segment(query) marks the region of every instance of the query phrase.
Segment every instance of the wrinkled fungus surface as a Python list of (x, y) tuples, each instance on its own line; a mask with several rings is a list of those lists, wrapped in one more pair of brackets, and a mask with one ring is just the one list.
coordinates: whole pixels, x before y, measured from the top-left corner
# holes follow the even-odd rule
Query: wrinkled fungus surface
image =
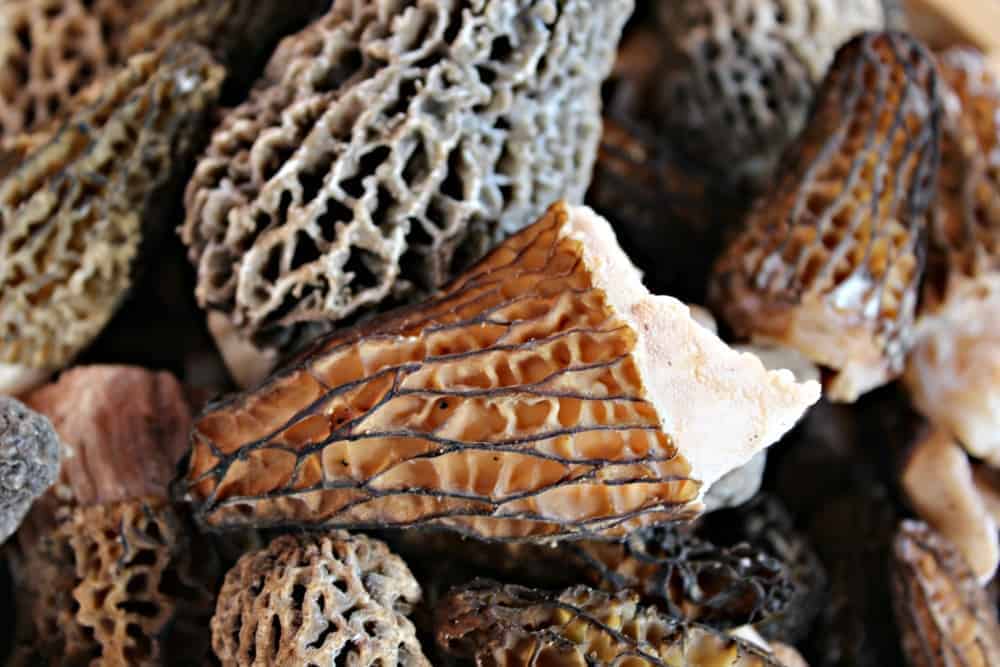
[(738, 335), (794, 348), (831, 372), (826, 395), (833, 400), (852, 402), (861, 394), (898, 376), (913, 338), (913, 320), (924, 263), (928, 208), (935, 188), (940, 138), (941, 106), (934, 60), (918, 42), (903, 33), (864, 33), (838, 51), (805, 130), (787, 152), (780, 176), (755, 205), (742, 231), (716, 263), (712, 296), (719, 312)]
[(703, 488), (780, 437), (818, 397), (817, 383), (797, 384), (788, 371), (768, 372), (754, 356), (736, 353), (691, 317), (686, 307), (670, 297), (649, 295), (606, 222), (587, 209), (556, 204), (539, 222), (515, 235), (434, 299), (321, 340), (257, 389), (214, 405), (196, 421), (187, 472), (179, 488), (207, 526), (258, 525), (410, 526), (433, 523), (490, 539), (533, 539), (558, 536), (622, 535), (641, 525), (697, 514)]
[(224, 667), (242, 667), (276, 665), (333, 665), (430, 667), (416, 638), (414, 627), (405, 616), (420, 598), (420, 588), (403, 561), (378, 540), (338, 531), (330, 533), (279, 537), (265, 549), (245, 555), (226, 576), (212, 622), (213, 648)]
[(960, 553), (951, 543), (921, 522), (907, 520), (900, 523), (893, 545), (892, 579), (895, 611), (909, 667), (935, 667), (939, 665), (966, 665), (979, 667), (1000, 664), (1000, 627), (995, 606), (981, 587)]
[(48, 419), (11, 397), (0, 396), (0, 543), (6, 541), (15, 531), (30, 508), (33, 501), (55, 482), (59, 471), (60, 449), (59, 438)]
[(249, 100), (225, 116), (186, 191), (187, 217), (182, 234), (199, 273), (197, 296), (202, 306), (225, 313), (240, 332), (263, 346), (291, 346), (297, 326), (312, 322), (320, 327), (413, 289), (434, 289), (486, 250), (500, 235), (526, 226), (555, 199), (582, 200), (600, 136), (600, 83), (610, 68), (622, 24), (632, 10), (632, 0), (381, 0), (363, 3), (337, 0), (328, 14), (281, 44)]
[(99, 333), (127, 293), (144, 233), (156, 228), (166, 208), (161, 198), (195, 147), (195, 140), (220, 88), (223, 73), (204, 49), (182, 44), (163, 53), (135, 56), (103, 86), (95, 102), (75, 112), (56, 136), (41, 144), (0, 182), (0, 361), (29, 369), (54, 369), (64, 365)]
[(611, 595), (580, 586), (556, 594), (514, 586), (499, 586), (484, 582), (476, 582), (453, 593), (439, 605), (438, 641), (453, 653), (474, 658), (480, 667), (581, 667), (598, 664), (614, 667), (666, 667), (673, 664), (694, 667), (779, 667), (777, 663), (765, 652), (745, 642), (704, 626), (686, 623), (639, 605), (637, 595), (627, 592)]
[(218, 568), (210, 553), (198, 548), (190, 524), (161, 499), (141, 499), (128, 502), (77, 509), (24, 556), (15, 573), (19, 585), (18, 644), (14, 658), (16, 665), (101, 665), (146, 666), (174, 664), (197, 664), (209, 655), (208, 621), (211, 615)]

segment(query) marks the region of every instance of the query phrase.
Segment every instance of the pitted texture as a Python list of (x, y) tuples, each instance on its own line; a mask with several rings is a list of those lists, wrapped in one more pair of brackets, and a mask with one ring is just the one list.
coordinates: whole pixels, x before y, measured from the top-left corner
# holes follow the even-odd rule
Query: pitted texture
[(936, 184), (941, 112), (934, 61), (920, 44), (902, 33), (867, 33), (852, 40), (838, 52), (805, 131), (787, 153), (780, 178), (756, 204), (743, 230), (716, 263), (712, 297), (719, 311), (738, 335), (791, 347), (833, 372), (826, 396), (845, 402), (898, 376), (912, 339), (912, 325), (925, 252), (926, 214)]
[(213, 648), (224, 667), (241, 667), (277, 665), (329, 665), (430, 667), (406, 615), (420, 598), (420, 587), (403, 561), (380, 541), (336, 530), (332, 533), (279, 537), (263, 550), (245, 555), (226, 576), (212, 621)]
[(35, 665), (139, 665), (197, 664), (209, 655), (208, 621), (211, 615), (218, 566), (211, 553), (199, 548), (188, 523), (163, 500), (148, 499), (78, 509), (26, 554), (16, 573), (19, 584), (19, 641), (14, 664)]
[(30, 0), (5, 0), (0, 6), (0, 140), (9, 147), (25, 140), (18, 134), (42, 131), (49, 135), (82, 104), (76, 94), (113, 73), (129, 56), (180, 42), (193, 42), (209, 47), (218, 59), (240, 73), (279, 37), (318, 9), (323, 0), (297, 0), (291, 3), (274, 0)]
[(838, 48), (857, 33), (886, 27), (881, 0), (678, 0), (658, 3), (660, 31), (665, 49), (664, 65), (651, 92), (651, 113), (662, 116), (661, 122), (689, 155), (697, 156), (734, 181), (748, 179), (758, 184), (766, 183), (786, 145), (797, 136), (806, 120), (814, 94)]
[(984, 667), (1000, 664), (1000, 626), (997, 619), (997, 610), (955, 547), (923, 523), (908, 520), (901, 523), (894, 540), (892, 576), (895, 611), (905, 655), (910, 667)]
[(0, 182), (0, 333), (3, 339), (0, 361), (35, 368), (54, 368), (65, 364), (102, 329), (125, 295), (131, 283), (131, 270), (145, 232), (157, 225), (165, 207), (160, 199), (171, 183), (175, 171), (194, 150), (201, 125), (217, 96), (223, 72), (200, 47), (180, 45), (161, 55), (138, 55), (102, 87), (98, 101), (73, 114), (68, 124)]
[(644, 603), (659, 607), (670, 616), (722, 628), (754, 624), (783, 610), (792, 598), (795, 590), (785, 565), (777, 559), (746, 544), (723, 548), (668, 527), (636, 531), (623, 543), (582, 542), (568, 545), (567, 550), (583, 563), (592, 584), (608, 591), (631, 589), (639, 592)]
[(556, 199), (581, 200), (588, 182), (600, 133), (599, 86), (610, 67), (622, 24), (632, 9), (632, 0), (383, 0), (365, 3), (337, 0), (329, 14), (281, 44), (251, 98), (224, 118), (186, 191), (187, 217), (182, 233), (199, 274), (197, 297), (203, 306), (226, 313), (240, 332), (266, 346), (290, 346), (309, 321), (321, 327), (415, 288), (430, 291), (484, 252), (501, 234), (523, 228)]
[(124, 58), (118, 44), (131, 22), (136, 19), (144, 3), (121, 0), (7, 0), (0, 5), (0, 137), (5, 141), (22, 132), (29, 132), (60, 120), (71, 111), (73, 97), (93, 82), (110, 73)]
[(216, 405), (196, 421), (185, 487), (200, 519), (209, 526), (295, 524), (407, 526), (422, 523), (439, 523), (464, 532), (494, 539), (596, 534), (623, 534), (637, 526), (693, 514), (700, 485), (690, 477), (691, 467), (662, 428), (659, 414), (648, 398), (634, 354), (638, 334), (612, 308), (583, 258), (581, 242), (563, 233), (570, 223), (568, 208), (558, 204), (536, 224), (511, 238), (432, 301), (326, 338), (255, 391)]
[(983, 54), (968, 48), (953, 48), (940, 55), (938, 61), (946, 101), (939, 189), (931, 219), (931, 258), (945, 264), (946, 272), (974, 278), (984, 272), (1000, 272), (1000, 140), (1000, 80), (994, 67)]
[(673, 664), (694, 667), (780, 667), (767, 653), (742, 641), (703, 626), (684, 623), (639, 604), (636, 594), (623, 592), (613, 596), (583, 587), (570, 588), (560, 593), (551, 593), (513, 586), (499, 586), (484, 582), (476, 582), (453, 593), (439, 605), (438, 641), (451, 652), (475, 659), (479, 667), (584, 667), (597, 664), (613, 667), (666, 667)]
[(0, 543), (5, 542), (15, 531), (35, 500), (55, 481), (59, 471), (60, 449), (59, 439), (49, 420), (13, 398), (0, 395)]

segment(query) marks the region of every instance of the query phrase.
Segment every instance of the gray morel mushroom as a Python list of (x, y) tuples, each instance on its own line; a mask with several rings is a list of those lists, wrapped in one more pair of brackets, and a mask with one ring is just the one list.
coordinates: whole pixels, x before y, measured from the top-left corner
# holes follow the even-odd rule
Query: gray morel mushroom
[(0, 364), (6, 364), (0, 391), (22, 391), (66, 364), (101, 331), (128, 293), (143, 240), (156, 232), (169, 208), (162, 201), (197, 144), (196, 140), (219, 92), (224, 72), (202, 47), (178, 44), (163, 53), (135, 56), (112, 78), (102, 84), (94, 101), (76, 112), (52, 138), (36, 144), (0, 182)]
[(756, 187), (767, 183), (785, 147), (803, 128), (815, 94), (838, 48), (859, 32), (886, 28), (886, 19), (881, 0), (675, 0), (658, 3), (658, 33), (663, 54), (644, 99), (649, 117), (658, 117), (661, 125), (688, 155), (698, 157), (731, 182), (748, 181)]
[(841, 48), (824, 82), (806, 129), (785, 154), (781, 175), (757, 201), (740, 232), (716, 263), (709, 297), (737, 336), (762, 344), (793, 348), (827, 371), (826, 396), (834, 401), (854, 402), (861, 394), (899, 377), (913, 339), (913, 325), (926, 248), (928, 209), (935, 193), (940, 139), (941, 105), (934, 59), (920, 43), (903, 33), (877, 32), (860, 35)]
[(267, 548), (245, 555), (225, 577), (211, 624), (214, 650), (223, 667), (265, 667), (271, 665), (353, 665), (359, 667), (431, 667), (418, 642), (414, 625), (405, 617), (420, 599), (421, 589), (404, 562), (380, 541), (363, 536), (337, 531), (326, 534), (287, 535), (274, 540)]
[(704, 491), (716, 480), (780, 438), (819, 397), (819, 383), (797, 383), (789, 371), (767, 371), (755, 356), (737, 353), (692, 318), (686, 306), (671, 297), (650, 294), (606, 222), (588, 209), (559, 203), (533, 225), (512, 236), (433, 299), (325, 337), (254, 390), (214, 404), (195, 421), (187, 471), (176, 487), (206, 527), (253, 526), (407, 527), (433, 524), (494, 540), (550, 540), (558, 537), (621, 536), (640, 526), (692, 517), (701, 510)]
[(15, 532), (34, 501), (46, 491), (55, 481), (59, 472), (60, 449), (59, 439), (49, 420), (13, 398), (0, 395), (0, 544)]
[(632, 10), (632, 0), (437, 0), (360, 2), (337, 0), (328, 14), (279, 46), (249, 100), (229, 113), (218, 128), (186, 192), (187, 217), (181, 233), (198, 272), (197, 300), (258, 347), (287, 349), (312, 330), (372, 309), (384, 301), (433, 290), (486, 251), (500, 236), (528, 225), (556, 199), (583, 200), (601, 131), (599, 86), (610, 69), (622, 25)]

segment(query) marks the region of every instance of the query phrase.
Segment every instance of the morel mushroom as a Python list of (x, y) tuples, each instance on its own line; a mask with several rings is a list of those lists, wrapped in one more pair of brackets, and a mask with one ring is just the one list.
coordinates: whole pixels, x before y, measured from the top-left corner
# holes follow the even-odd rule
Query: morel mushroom
[(970, 463), (966, 454), (947, 432), (941, 429), (934, 429), (919, 440), (908, 455), (901, 477), (901, 485), (917, 514), (955, 545), (962, 553), (975, 575), (984, 583), (992, 577), (1000, 562), (1000, 539), (998, 535), (998, 525), (987, 509), (974, 480)]
[(925, 524), (914, 521), (902, 521), (894, 541), (892, 574), (893, 578), (894, 607), (906, 658), (910, 667), (936, 667), (940, 665), (974, 665), (983, 667), (1000, 664), (1000, 630), (996, 610), (957, 549)]
[(690, 316), (686, 307), (670, 297), (652, 297), (616, 241), (608, 223), (585, 208), (570, 208), (561, 202), (534, 225), (513, 236), (433, 300), (322, 339), (256, 390), (219, 403), (195, 421), (189, 465), (179, 487), (204, 525), (215, 528), (237, 525), (411, 526), (437, 524), (488, 539), (537, 539), (563, 536), (622, 535), (639, 526), (695, 515), (705, 488), (781, 436), (819, 396), (817, 383), (797, 384), (788, 371), (767, 371), (754, 356), (737, 354)]
[(659, 3), (659, 26), (665, 53), (650, 94), (648, 114), (663, 116), (660, 122), (687, 154), (706, 160), (713, 169), (737, 181), (750, 180), (755, 186), (767, 183), (785, 146), (798, 135), (804, 124), (817, 88), (838, 48), (856, 34), (887, 27), (881, 0), (797, 0), (753, 0), (744, 3), (727, 0), (677, 0)]
[(323, 535), (282, 536), (273, 541), (266, 549), (245, 555), (226, 576), (212, 621), (213, 649), (224, 667), (240, 667), (276, 665), (374, 665), (416, 667), (430, 667), (406, 615), (421, 596), (420, 587), (403, 561), (378, 540), (338, 531)]
[(947, 101), (943, 136), (940, 186), (931, 217), (930, 258), (917, 327), (916, 343), (909, 357), (905, 379), (915, 404), (929, 419), (952, 432), (973, 455), (1000, 466), (1000, 318), (1000, 102), (1000, 79), (984, 55), (967, 49), (955, 49), (940, 55), (939, 65)]
[(322, 0), (298, 0), (293, 3), (270, 0), (9, 0), (0, 3), (0, 141), (17, 140), (17, 134), (56, 129), (78, 104), (77, 93), (108, 76), (132, 55), (179, 42), (194, 42), (208, 47), (219, 60), (242, 74), (279, 36), (316, 11)]
[(279, 46), (250, 99), (225, 117), (186, 192), (187, 216), (182, 235), (198, 271), (197, 298), (203, 306), (230, 319), (236, 330), (259, 347), (287, 349), (312, 329), (328, 329), (330, 324), (415, 288), (427, 292), (479, 257), (501, 234), (523, 228), (560, 196), (579, 202), (587, 185), (600, 133), (600, 83), (609, 70), (620, 30), (632, 7), (632, 0), (447, 0), (357, 2), (337, 0), (328, 14)]
[(512, 667), (571, 666), (599, 664), (617, 667), (665, 667), (669, 665), (735, 667), (765, 666), (780, 667), (766, 652), (744, 641), (696, 624), (688, 624), (639, 605), (637, 595), (626, 592), (610, 595), (583, 587), (571, 588), (557, 594), (514, 586), (498, 586), (481, 580), (453, 593), (439, 605), (438, 642), (452, 653), (475, 659), (478, 666)]
[(822, 88), (806, 130), (787, 152), (781, 176), (756, 204), (743, 230), (716, 264), (712, 296), (720, 314), (739, 336), (765, 343), (794, 348), (830, 372), (827, 397), (848, 402), (899, 375), (912, 338), (912, 326), (925, 251), (926, 213), (935, 188), (941, 112), (934, 60), (920, 44), (902, 33), (865, 33), (840, 49)]
[(59, 470), (60, 450), (59, 439), (50, 421), (13, 398), (0, 395), (0, 544), (14, 533), (36, 498), (43, 494), (55, 481)]
[(103, 87), (98, 101), (74, 114), (66, 126), (49, 141), (36, 149), (0, 182), (0, 335), (0, 362), (16, 368), (0, 390), (24, 390), (24, 379), (37, 380), (40, 371), (51, 371), (65, 365), (99, 333), (126, 295), (142, 239), (158, 226), (164, 207), (161, 199), (168, 190), (174, 174), (194, 148), (194, 140), (219, 91), (223, 73), (202, 48), (182, 44), (161, 55), (139, 55)]
[(199, 663), (209, 655), (208, 637), (204, 629), (211, 616), (218, 566), (210, 553), (198, 548), (198, 541), (190, 538), (190, 529), (164, 499), (150, 498), (76, 509), (15, 567), (19, 585), (19, 636), (13, 664), (111, 664), (131, 667)]

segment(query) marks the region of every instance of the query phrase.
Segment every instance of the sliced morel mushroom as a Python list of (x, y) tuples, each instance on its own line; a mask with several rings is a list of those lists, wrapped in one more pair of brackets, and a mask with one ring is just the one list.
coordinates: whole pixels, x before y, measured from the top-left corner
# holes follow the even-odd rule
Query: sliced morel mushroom
[(960, 553), (952, 544), (920, 521), (902, 521), (894, 541), (892, 571), (894, 607), (906, 659), (910, 667), (930, 667), (964, 665), (985, 667), (1000, 664), (1000, 626), (993, 603), (979, 584)]
[(211, 624), (214, 651), (224, 667), (261, 667), (269, 665), (367, 665), (431, 667), (417, 640), (413, 624), (405, 617), (421, 597), (421, 589), (404, 562), (380, 541), (337, 531), (330, 533), (278, 537), (267, 548), (245, 555), (226, 576)]
[(721, 667), (780, 666), (764, 650), (705, 626), (685, 623), (640, 604), (635, 593), (625, 592), (611, 595), (581, 586), (554, 593), (513, 586), (499, 586), (486, 581), (479, 581), (451, 593), (439, 606), (438, 642), (452, 653), (474, 659), (480, 667), (566, 667), (598, 664), (616, 667), (667, 667), (674, 664), (695, 667)]
[(45, 492), (56, 480), (59, 471), (60, 451), (59, 438), (48, 419), (27, 407), (18, 400), (5, 396), (0, 396), (0, 543), (6, 541), (15, 531), (35, 500)]
[(784, 148), (803, 128), (814, 94), (838, 48), (857, 33), (885, 28), (885, 17), (881, 0), (751, 0), (745, 3), (728, 0), (677, 0), (659, 3), (658, 23), (664, 49), (663, 64), (648, 95), (649, 114), (662, 116), (661, 123), (687, 154), (698, 157), (732, 180), (766, 184)]
[(867, 33), (850, 41), (838, 52), (804, 133), (787, 151), (780, 177), (755, 205), (742, 232), (725, 251), (715, 267), (712, 296), (719, 313), (741, 338), (794, 348), (830, 372), (826, 396), (848, 402), (899, 375), (911, 340), (918, 285), (924, 265), (927, 208), (934, 192), (938, 158), (941, 110), (934, 60), (920, 44), (902, 33)]
[(51, 140), (40, 145), (0, 182), (0, 361), (24, 372), (8, 375), (1, 390), (24, 389), (22, 381), (64, 366), (101, 331), (127, 293), (143, 237), (156, 230), (167, 208), (162, 199), (174, 183), (174, 175), (194, 149), (202, 124), (218, 93), (224, 73), (202, 48), (181, 44), (160, 55), (137, 56), (103, 87), (96, 102), (73, 114), (69, 122)]
[(200, 664), (210, 655), (208, 623), (212, 613), (215, 586), (221, 575), (212, 551), (202, 548), (190, 525), (162, 499), (140, 499), (127, 502), (76, 509), (15, 564), (15, 579), (18, 585), (19, 625), (14, 665), (58, 664), (63, 665), (102, 664), (127, 666)]
[(692, 318), (684, 305), (670, 297), (649, 295), (607, 223), (587, 208), (571, 208), (560, 202), (536, 223), (508, 240), (433, 300), (323, 338), (257, 389), (216, 404), (196, 421), (187, 471), (178, 488), (208, 527), (243, 525), (411, 526), (434, 523), (489, 539), (541, 539), (562, 536), (623, 535), (638, 526), (696, 515), (704, 489), (777, 439), (818, 399), (818, 383), (798, 384), (788, 371), (767, 371), (754, 356), (737, 354)]
[(939, 56), (939, 67), (946, 100), (939, 191), (932, 210), (928, 271), (916, 331), (916, 342), (908, 360), (905, 379), (916, 407), (932, 421), (950, 430), (973, 455), (1000, 466), (1000, 328), (996, 327), (1000, 319), (1000, 77), (983, 54), (967, 49), (954, 49)]
[(600, 134), (600, 83), (609, 70), (621, 28), (632, 8), (632, 0), (435, 0), (358, 2), (337, 0), (328, 14), (279, 46), (249, 101), (230, 112), (219, 126), (186, 191), (187, 218), (181, 233), (198, 271), (197, 297), (203, 306), (228, 317), (235, 329), (261, 347), (289, 348), (306, 330), (321, 328), (415, 288), (426, 291), (437, 287), (481, 254), (502, 234), (524, 227), (556, 199), (583, 200)]

